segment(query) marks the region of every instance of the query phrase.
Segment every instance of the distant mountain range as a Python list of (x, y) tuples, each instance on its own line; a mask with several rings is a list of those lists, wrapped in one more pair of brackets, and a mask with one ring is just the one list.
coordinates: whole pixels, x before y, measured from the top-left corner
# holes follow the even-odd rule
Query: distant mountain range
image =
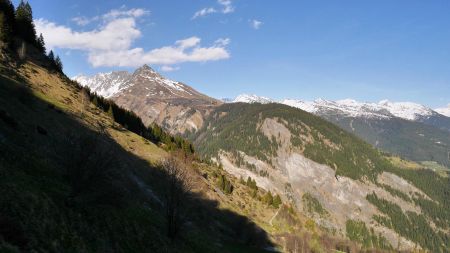
[(414, 161), (435, 161), (448, 167), (450, 166), (450, 118), (441, 113), (446, 110), (435, 110), (419, 104), (408, 102), (392, 102), (385, 100), (375, 103), (369, 103), (359, 102), (351, 99), (335, 101), (320, 99), (313, 101), (307, 101), (288, 99), (278, 101), (265, 97), (244, 94), (231, 101), (237, 103), (259, 103), (263, 104), (278, 103), (301, 109), (319, 116), (358, 136), (378, 148)]
[(347, 116), (354, 117), (379, 118), (390, 118), (395, 117), (413, 121), (418, 121), (423, 122), (430, 118), (443, 118), (441, 119), (450, 118), (446, 114), (450, 112), (450, 107), (446, 108), (442, 108), (434, 110), (423, 105), (410, 102), (392, 102), (387, 100), (383, 100), (377, 103), (360, 102), (355, 100), (349, 99), (334, 101), (322, 99), (318, 99), (313, 101), (307, 101), (292, 99), (284, 99), (279, 101), (264, 97), (255, 95), (241, 94), (230, 102), (259, 103), (265, 104), (270, 103), (279, 103), (284, 104), (301, 109), (314, 114), (337, 113)]

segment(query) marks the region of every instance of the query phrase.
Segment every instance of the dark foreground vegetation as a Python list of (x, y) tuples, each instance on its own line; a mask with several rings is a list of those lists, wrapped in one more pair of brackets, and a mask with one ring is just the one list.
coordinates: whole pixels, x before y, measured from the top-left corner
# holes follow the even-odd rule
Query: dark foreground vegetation
[[(192, 145), (183, 139), (171, 136), (156, 126), (146, 127), (138, 117), (109, 101), (104, 100), (70, 81), (62, 72), (62, 63), (52, 52), (46, 53), (44, 39), (35, 33), (30, 5), (22, 1), (16, 10), (8, 0), (0, 0), (0, 252), (227, 252), (230, 247), (247, 252), (257, 252), (272, 245), (266, 233), (245, 217), (229, 211), (218, 209), (218, 203), (190, 190), (187, 177), (182, 173), (193, 173), (189, 178), (198, 178), (195, 172), (178, 160), (192, 159), (194, 151)], [(110, 134), (112, 128), (129, 135), (133, 132), (168, 151), (173, 151), (173, 158), (159, 164), (150, 164), (119, 145)], [(33, 72), (43, 69), (45, 75), (60, 80), (64, 84), (59, 88), (70, 94), (62, 104), (49, 102), (57, 100), (42, 93), (38, 97), (28, 81), (29, 75), (18, 72), (26, 67)], [(81, 103), (82, 98), (87, 96), (84, 116), (75, 114), (73, 109)], [(42, 87), (52, 87), (53, 83), (44, 83)], [(85, 124), (87, 119), (94, 120), (91, 125)]]

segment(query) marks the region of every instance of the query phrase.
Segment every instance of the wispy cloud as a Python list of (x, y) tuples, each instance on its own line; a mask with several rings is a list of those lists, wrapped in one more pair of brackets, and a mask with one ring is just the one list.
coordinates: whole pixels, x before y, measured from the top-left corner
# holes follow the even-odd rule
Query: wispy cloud
[(150, 14), (150, 11), (140, 8), (128, 9), (127, 10), (125, 6), (120, 7), (122, 8), (110, 10), (109, 12), (104, 14), (100, 16), (96, 16), (89, 18), (84, 16), (80, 16), (72, 18), (71, 20), (80, 26), (85, 26), (92, 23), (97, 21), (102, 20), (106, 22), (109, 20), (115, 19), (121, 17), (132, 17), (137, 18)]
[(81, 17), (77, 17), (70, 19), (78, 25), (81, 26), (85, 26), (91, 23), (93, 20), (86, 17), (80, 16)]
[(260, 28), (263, 24), (264, 23), (258, 20), (254, 19), (253, 20), (249, 20), (251, 27), (256, 30), (260, 29)]
[(215, 13), (218, 11), (214, 8), (210, 7), (208, 8), (204, 8), (198, 11), (193, 15), (192, 19), (196, 19), (197, 18), (206, 16), (213, 13)]
[(226, 14), (229, 13), (231, 13), (235, 11), (235, 7), (232, 5), (232, 1), (230, 0), (218, 0), (218, 3), (223, 6), (223, 8), (222, 12)]
[[(81, 32), (73, 30), (72, 28), (43, 19), (39, 19), (35, 21), (37, 31), (45, 36), (46, 42), (48, 48), (58, 48), (74, 50), (79, 50), (87, 52), (89, 63), (95, 67), (109, 66), (134, 67), (145, 64), (170, 65), (186, 62), (200, 62), (215, 61), (229, 58), (231, 56), (225, 46), (230, 42), (225, 43), (228, 39), (223, 39), (222, 43), (215, 42), (212, 46), (207, 47), (201, 46), (201, 39), (195, 36), (176, 41), (173, 45), (157, 48), (147, 51), (142, 48), (132, 46), (136, 40), (143, 35), (137, 26), (137, 19), (149, 13), (146, 9), (129, 9), (121, 8), (116, 10), (112, 10), (97, 19), (100, 23), (96, 29)], [(79, 20), (81, 25), (86, 23)]]
[(176, 67), (165, 65), (161, 67), (160, 70), (164, 72), (171, 72), (176, 71), (180, 69), (180, 67)]
[(231, 13), (235, 11), (235, 7), (233, 5), (231, 0), (217, 0), (217, 4), (218, 4), (220, 8), (208, 7), (198, 10), (200, 11), (195, 12), (192, 18), (193, 19), (206, 16), (215, 13), (220, 13), (227, 14)]
[(231, 40), (228, 38), (220, 38), (216, 40), (214, 44), (217, 46), (225, 47), (226, 46), (230, 44)]
[(150, 11), (140, 8), (129, 9), (125, 9), (125, 6), (123, 6), (119, 9), (114, 9), (103, 15), (103, 19), (107, 20), (110, 19), (114, 19), (122, 17), (132, 17), (137, 18), (150, 14)]

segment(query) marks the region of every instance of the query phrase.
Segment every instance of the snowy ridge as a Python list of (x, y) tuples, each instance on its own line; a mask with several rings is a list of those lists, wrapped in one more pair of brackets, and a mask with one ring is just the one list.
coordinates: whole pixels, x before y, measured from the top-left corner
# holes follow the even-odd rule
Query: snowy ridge
[(447, 104), (449, 105), (445, 108), (439, 108), (435, 109), (435, 111), (445, 116), (450, 117), (450, 104)]
[(242, 103), (258, 103), (265, 104), (274, 103), (275, 101), (269, 98), (259, 96), (255, 95), (242, 94), (238, 96), (232, 101), (235, 103), (241, 102)]
[[(72, 78), (83, 86), (88, 87), (94, 92), (101, 96), (108, 98), (115, 96), (123, 91), (132, 87), (137, 84), (148, 86), (144, 89), (148, 90), (151, 83), (161, 87), (163, 87), (170, 91), (170, 93), (180, 95), (183, 93), (193, 96), (183, 84), (163, 77), (147, 65), (144, 65), (132, 74), (126, 71), (121, 71), (105, 73), (99, 73), (93, 76), (78, 75)], [(147, 94), (147, 97), (151, 95), (156, 95), (160, 93), (159, 89), (155, 88), (156, 86), (152, 85), (154, 92)]]
[[(383, 100), (377, 103), (372, 103), (360, 102), (355, 100), (349, 99), (334, 101), (322, 99), (318, 99), (313, 101), (306, 101), (291, 99), (285, 99), (280, 101), (276, 101), (269, 98), (243, 94), (238, 96), (233, 102), (254, 103), (279, 103), (298, 108), (314, 114), (338, 114), (350, 117), (385, 118), (389, 118), (396, 117), (412, 121), (414, 121), (430, 117), (436, 115), (437, 112), (429, 108), (422, 105), (410, 102), (391, 102), (387, 100)], [(446, 115), (446, 110), (450, 111), (450, 107), (448, 108), (442, 108), (441, 114)]]
[(90, 77), (83, 75), (79, 75), (72, 78), (72, 80), (77, 81), (81, 85), (85, 87), (89, 87), (92, 91), (105, 98), (109, 98), (120, 92), (125, 89), (129, 88), (131, 86), (127, 83), (131, 75), (125, 71), (120, 71), (118, 72), (100, 73)]

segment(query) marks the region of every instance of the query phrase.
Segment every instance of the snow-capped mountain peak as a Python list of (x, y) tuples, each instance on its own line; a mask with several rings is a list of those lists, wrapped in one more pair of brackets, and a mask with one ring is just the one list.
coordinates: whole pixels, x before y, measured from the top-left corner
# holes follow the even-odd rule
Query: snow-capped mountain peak
[(240, 102), (243, 103), (256, 103), (267, 104), (275, 102), (275, 101), (269, 98), (255, 95), (243, 94), (241, 94), (235, 98), (233, 102), (236, 103)]
[(132, 75), (126, 71), (115, 71), (117, 72), (101, 73), (97, 74), (91, 77), (83, 75), (79, 75), (72, 78), (83, 86), (88, 87), (94, 92), (103, 97), (108, 98), (112, 96), (129, 87), (128, 81)]
[(335, 101), (331, 101), (320, 99), (312, 102), (285, 100), (282, 103), (305, 110), (312, 113), (320, 112), (325, 113), (328, 111), (337, 112), (344, 115), (352, 117), (370, 117), (383, 118), (396, 117), (408, 120), (419, 120), (417, 119), (431, 116), (435, 112), (431, 109), (419, 104), (408, 102), (391, 102), (387, 100), (383, 100), (377, 103), (360, 102), (352, 99), (347, 99)]
[(403, 118), (409, 120), (416, 120), (419, 118), (424, 117), (428, 117), (432, 115), (433, 115), (434, 111), (431, 109), (419, 104), (410, 102), (391, 102), (387, 100), (383, 100), (378, 103), (380, 107), (387, 110), (392, 114), (397, 117)]
[(72, 78), (74, 80), (78, 82), (83, 86), (89, 87), (95, 93), (106, 98), (110, 98), (124, 91), (131, 92), (133, 87), (139, 90), (143, 89), (147, 92), (146, 96), (170, 96), (174, 95), (183, 97), (184, 96), (192, 96), (195, 92), (189, 87), (179, 82), (168, 79), (162, 76), (148, 65), (144, 65), (133, 72), (132, 74), (126, 71), (121, 71), (105, 73), (99, 73), (93, 76), (78, 75)]
[[(416, 103), (408, 102), (392, 102), (388, 100), (382, 100), (378, 103), (360, 102), (353, 99), (346, 99), (334, 101), (319, 98), (313, 101), (307, 101), (292, 99), (285, 99), (280, 101), (276, 101), (269, 98), (252, 95), (243, 94), (238, 96), (233, 102), (254, 103), (273, 103), (275, 102), (298, 108), (314, 114), (337, 114), (349, 117), (385, 118), (389, 118), (396, 117), (412, 121), (425, 119), (437, 114), (435, 111), (425, 106)], [(441, 111), (445, 113), (445, 109)]]

